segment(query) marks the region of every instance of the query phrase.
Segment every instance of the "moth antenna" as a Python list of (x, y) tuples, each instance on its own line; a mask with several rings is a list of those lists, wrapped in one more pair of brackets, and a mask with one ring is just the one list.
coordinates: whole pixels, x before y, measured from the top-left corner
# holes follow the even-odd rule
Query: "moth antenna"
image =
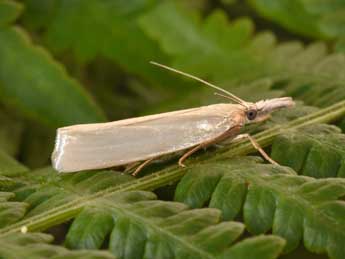
[[(214, 95), (220, 96), (230, 100), (233, 101), (237, 102), (237, 100), (236, 100), (230, 96), (224, 95), (217, 92), (215, 92)], [(248, 106), (242, 103), (238, 103), (241, 105), (245, 107), (246, 107)]]
[(159, 63), (152, 61), (150, 61), (150, 63), (157, 66), (171, 71), (177, 73), (195, 80), (200, 82), (208, 86), (226, 94), (229, 98), (233, 98), (233, 101), (235, 101), (240, 104), (245, 105), (246, 103), (246, 102), (233, 94), (229, 92), (224, 89), (210, 83), (202, 79), (187, 73)]

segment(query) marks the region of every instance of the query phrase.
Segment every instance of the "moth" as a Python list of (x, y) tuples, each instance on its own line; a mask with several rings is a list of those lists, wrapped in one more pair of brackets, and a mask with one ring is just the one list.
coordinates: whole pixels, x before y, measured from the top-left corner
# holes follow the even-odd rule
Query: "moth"
[(64, 127), (57, 129), (55, 146), (52, 156), (53, 167), (59, 172), (72, 172), (84, 170), (108, 168), (123, 165), (129, 165), (135, 162), (144, 161), (137, 168), (133, 174), (137, 174), (148, 163), (164, 155), (181, 151), (186, 151), (179, 159), (178, 164), (183, 167), (186, 159), (198, 150), (226, 140), (234, 141), (246, 137), (267, 161), (275, 163), (258, 144), (253, 137), (247, 134), (238, 134), (245, 124), (262, 121), (269, 117), (270, 113), (279, 109), (293, 106), (294, 102), (291, 97), (286, 97), (263, 100), (254, 103), (245, 101), (231, 93), (198, 77), (155, 62), (150, 63), (193, 79), (217, 90), (217, 94), (232, 101), (234, 103), (222, 103), (146, 116), (105, 123), (83, 124)]

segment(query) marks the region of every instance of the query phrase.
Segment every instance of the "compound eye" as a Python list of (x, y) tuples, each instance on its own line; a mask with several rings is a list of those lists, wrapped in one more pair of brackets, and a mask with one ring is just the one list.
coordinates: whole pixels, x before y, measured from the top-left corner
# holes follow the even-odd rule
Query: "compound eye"
[(255, 119), (257, 115), (257, 111), (255, 110), (248, 110), (246, 114), (249, 121), (250, 120), (254, 120)]

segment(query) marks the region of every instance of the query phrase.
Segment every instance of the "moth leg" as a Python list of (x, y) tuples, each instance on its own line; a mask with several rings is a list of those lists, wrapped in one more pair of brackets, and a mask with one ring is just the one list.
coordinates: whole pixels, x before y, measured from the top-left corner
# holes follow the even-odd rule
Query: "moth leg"
[(211, 145), (216, 144), (228, 138), (231, 138), (237, 134), (238, 134), (239, 130), (240, 130), (241, 126), (235, 126), (217, 137), (206, 142), (200, 144), (196, 146), (188, 151), (180, 158), (178, 162), (179, 166), (184, 167), (186, 166), (183, 163), (188, 157), (197, 151), (202, 148), (205, 148)]
[(200, 144), (196, 146), (188, 151), (181, 157), (180, 158), (178, 161), (179, 166), (184, 167), (186, 167), (183, 163), (188, 157), (200, 149), (207, 146), (203, 145), (205, 144)]
[(280, 165), (278, 163), (271, 158), (270, 157), (260, 146), (254, 138), (248, 134), (241, 134), (237, 136), (233, 139), (233, 141), (237, 141), (243, 139), (248, 139), (256, 150), (269, 162), (272, 164), (276, 165)]
[(136, 176), (146, 165), (153, 161), (156, 157), (152, 157), (154, 158), (151, 158), (145, 161), (138, 166), (132, 174), (132, 176)]
[(125, 168), (123, 172), (126, 173), (130, 172), (131, 171), (139, 165), (140, 165), (140, 162), (135, 162), (128, 164)]

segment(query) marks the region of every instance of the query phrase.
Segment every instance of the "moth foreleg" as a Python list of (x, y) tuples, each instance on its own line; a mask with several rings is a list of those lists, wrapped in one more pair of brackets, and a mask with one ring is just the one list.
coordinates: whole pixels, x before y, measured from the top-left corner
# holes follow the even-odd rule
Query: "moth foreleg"
[(186, 167), (183, 163), (185, 160), (186, 159), (191, 155), (200, 149), (206, 147), (203, 143), (201, 144), (200, 144), (196, 146), (188, 151), (181, 157), (180, 158), (178, 162), (179, 166), (184, 167)]
[(184, 167), (186, 166), (183, 163), (186, 159), (194, 153), (201, 149), (201, 148), (205, 148), (211, 145), (216, 144), (226, 139), (231, 138), (237, 134), (238, 134), (239, 131), (241, 127), (240, 126), (236, 126), (232, 128), (215, 138), (202, 143), (194, 147), (188, 151), (180, 158), (178, 162), (179, 166)]
[(144, 167), (158, 157), (154, 157), (152, 158), (151, 158), (145, 161), (138, 166), (132, 174), (132, 176), (136, 176)]
[(248, 139), (256, 150), (269, 162), (272, 164), (276, 165), (280, 165), (278, 163), (271, 158), (270, 157), (261, 147), (253, 137), (248, 134), (241, 134), (237, 136), (231, 141), (238, 141), (244, 139)]

